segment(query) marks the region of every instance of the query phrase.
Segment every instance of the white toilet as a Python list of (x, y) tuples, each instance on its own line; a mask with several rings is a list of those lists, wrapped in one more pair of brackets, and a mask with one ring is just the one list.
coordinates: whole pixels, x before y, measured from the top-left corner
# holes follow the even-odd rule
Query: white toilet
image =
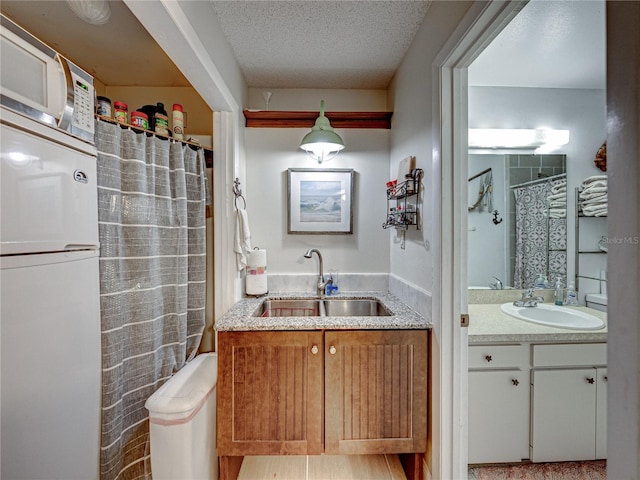
[(151, 396), (144, 405), (149, 411), (151, 467), (153, 480), (174, 480), (178, 479), (201, 480), (218, 480), (218, 463), (216, 445), (216, 405), (217, 353), (200, 354), (180, 370)]
[(586, 306), (597, 310), (607, 312), (607, 296), (602, 294), (585, 294), (585, 302)]

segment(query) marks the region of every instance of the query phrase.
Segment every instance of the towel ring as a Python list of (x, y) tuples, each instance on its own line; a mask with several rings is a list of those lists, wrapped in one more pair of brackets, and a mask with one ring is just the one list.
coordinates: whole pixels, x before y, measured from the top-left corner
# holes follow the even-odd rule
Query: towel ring
[(238, 197), (237, 195), (234, 202), (236, 209), (239, 209), (238, 204), (238, 198), (241, 198), (243, 202), (243, 209), (246, 209), (246, 201), (242, 195), (239, 195)]
[(246, 201), (242, 194), (242, 190), (239, 188), (240, 182), (238, 178), (236, 177), (234, 181), (233, 192), (235, 197), (234, 202), (235, 208), (239, 210), (238, 203), (238, 198), (241, 198), (243, 202), (243, 208), (246, 209)]

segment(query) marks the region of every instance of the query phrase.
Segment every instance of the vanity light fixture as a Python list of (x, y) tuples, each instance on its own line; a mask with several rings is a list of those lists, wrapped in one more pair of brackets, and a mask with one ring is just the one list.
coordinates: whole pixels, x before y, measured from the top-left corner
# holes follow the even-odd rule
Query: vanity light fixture
[(494, 149), (503, 148), (524, 149), (537, 148), (536, 153), (542, 153), (542, 150), (550, 151), (559, 146), (569, 144), (569, 130), (546, 129), (542, 128), (540, 129), (469, 129), (468, 138), (468, 143), (470, 148), (489, 148)]
[(324, 114), (324, 100), (321, 100), (320, 108), (320, 112), (311, 131), (301, 140), (300, 148), (302, 149), (320, 164), (333, 158), (345, 147), (343, 140), (332, 128), (328, 119)]
[(111, 15), (111, 9), (108, 0), (67, 0), (67, 3), (71, 10), (81, 19), (87, 23), (95, 25), (101, 25), (107, 23)]

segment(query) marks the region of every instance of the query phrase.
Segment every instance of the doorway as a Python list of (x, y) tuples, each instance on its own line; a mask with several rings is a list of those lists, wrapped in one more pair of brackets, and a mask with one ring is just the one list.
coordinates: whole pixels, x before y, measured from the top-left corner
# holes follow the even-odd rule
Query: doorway
[[(466, 422), (467, 400), (467, 333), (458, 320), (467, 310), (467, 242), (468, 162), (467, 133), (469, 124), (468, 109), (468, 68), (478, 56), (519, 12), (527, 2), (511, 2), (507, 4), (493, 2), (481, 6), (474, 5), (465, 19), (469, 20), (450, 41), (449, 49), (445, 48), (440, 58), (434, 83), (440, 87), (440, 112), (434, 112), (434, 124), (440, 126), (440, 131), (436, 132), (436, 145), (441, 164), (441, 185), (452, 185), (451, 197), (443, 197), (440, 211), (442, 220), (442, 253), (449, 263), (442, 262), (439, 274), (442, 304), (433, 314), (452, 319), (450, 328), (451, 356), (443, 360), (443, 365), (449, 365), (454, 378), (451, 390), (452, 402), (450, 406), (451, 422), (453, 427), (452, 452), (442, 458), (452, 458), (452, 478), (461, 478), (466, 475), (467, 461), (467, 426)], [(459, 420), (453, 415), (457, 408), (464, 413)]]

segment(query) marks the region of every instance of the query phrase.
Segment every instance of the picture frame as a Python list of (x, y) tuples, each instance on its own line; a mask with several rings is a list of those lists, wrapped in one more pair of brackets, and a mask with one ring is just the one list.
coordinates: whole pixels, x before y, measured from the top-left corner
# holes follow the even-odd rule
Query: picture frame
[(354, 169), (303, 169), (289, 168), (288, 173), (288, 234), (353, 234), (353, 226)]

